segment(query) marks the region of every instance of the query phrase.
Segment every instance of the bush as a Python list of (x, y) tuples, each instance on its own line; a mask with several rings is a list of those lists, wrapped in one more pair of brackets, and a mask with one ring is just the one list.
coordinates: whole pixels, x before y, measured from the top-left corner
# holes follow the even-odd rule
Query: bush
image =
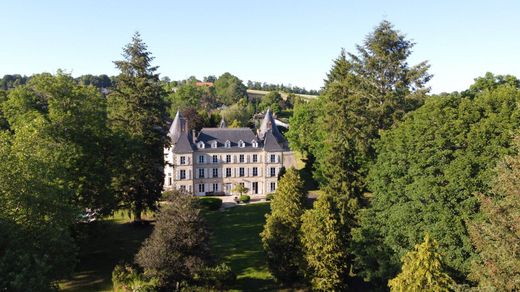
[(273, 199), (274, 195), (274, 193), (270, 193), (266, 195), (266, 199), (267, 201), (271, 201)]
[(127, 264), (120, 264), (115, 267), (112, 273), (112, 282), (114, 287), (114, 291), (119, 292), (135, 291), (148, 292), (157, 291), (157, 280), (153, 278), (149, 279), (142, 274), (137, 267)]
[(239, 198), (241, 202), (245, 203), (249, 203), (250, 201), (250, 196), (248, 195), (241, 195), (240, 198)]
[(227, 194), (224, 192), (206, 192), (206, 196), (224, 196)]
[[(213, 267), (206, 267), (200, 271), (197, 279), (195, 279), (195, 283), (205, 288), (212, 288), (222, 290), (226, 287), (234, 283), (236, 279), (236, 275), (231, 269), (228, 265), (223, 263)], [(199, 291), (209, 291), (207, 290), (201, 290)]]
[(208, 210), (211, 211), (215, 211), (220, 209), (222, 205), (222, 200), (218, 198), (208, 197), (202, 197), (199, 199), (199, 203), (202, 209)]

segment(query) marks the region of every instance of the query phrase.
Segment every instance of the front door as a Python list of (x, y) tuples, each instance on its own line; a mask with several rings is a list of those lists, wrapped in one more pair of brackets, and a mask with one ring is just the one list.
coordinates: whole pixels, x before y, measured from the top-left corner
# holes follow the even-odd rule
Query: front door
[(258, 182), (253, 182), (252, 184), (253, 194), (258, 194)]

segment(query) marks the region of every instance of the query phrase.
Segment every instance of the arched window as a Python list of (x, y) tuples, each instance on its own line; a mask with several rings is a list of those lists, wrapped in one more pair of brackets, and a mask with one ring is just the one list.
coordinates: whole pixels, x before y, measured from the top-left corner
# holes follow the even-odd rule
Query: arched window
[(256, 140), (252, 140), (252, 142), (251, 143), (253, 148), (257, 148), (258, 146), (258, 142)]
[(211, 147), (213, 148), (217, 148), (217, 141), (213, 141)]
[(205, 146), (204, 142), (201, 141), (197, 143), (197, 147), (200, 149), (204, 149), (205, 147)]
[(238, 146), (238, 147), (243, 148), (245, 147), (245, 145), (244, 141), (240, 140), (239, 139)]
[(225, 143), (225, 148), (230, 148), (231, 147), (231, 143), (228, 139)]

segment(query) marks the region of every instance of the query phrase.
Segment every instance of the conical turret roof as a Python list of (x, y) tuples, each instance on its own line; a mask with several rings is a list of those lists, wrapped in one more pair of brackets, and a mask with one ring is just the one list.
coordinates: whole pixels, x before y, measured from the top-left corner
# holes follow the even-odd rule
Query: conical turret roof
[(268, 108), (262, 121), (260, 127), (258, 131), (258, 135), (259, 139), (264, 140), (267, 132), (270, 131), (279, 143), (284, 141), (282, 134), (281, 134), (276, 126), (275, 121), (272, 115), (270, 108)]

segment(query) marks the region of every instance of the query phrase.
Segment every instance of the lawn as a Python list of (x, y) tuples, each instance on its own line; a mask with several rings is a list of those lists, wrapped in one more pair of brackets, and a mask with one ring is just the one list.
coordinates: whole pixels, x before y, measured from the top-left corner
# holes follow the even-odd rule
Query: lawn
[[(237, 281), (231, 289), (237, 291), (267, 291), (278, 290), (268, 270), (266, 265), (259, 235), (263, 228), (265, 220), (265, 215), (270, 209), (269, 204), (252, 204), (233, 208), (223, 212), (218, 211), (206, 213), (207, 222), (213, 234), (211, 241), (212, 252), (219, 258), (230, 265), (232, 269), (237, 275)], [(152, 231), (152, 226), (136, 227), (130, 224), (130, 220), (124, 213), (118, 213), (111, 219), (95, 223), (88, 227), (88, 232), (79, 251), (79, 261), (75, 275), (70, 279), (59, 284), (62, 291), (112, 291), (111, 273), (115, 265), (122, 261), (131, 262), (142, 242)]]
[(231, 289), (237, 291), (270, 291), (277, 290), (277, 287), (267, 268), (259, 234), (263, 230), (263, 226), (265, 222), (265, 214), (269, 212), (270, 208), (269, 203), (262, 203), (235, 207), (223, 212), (218, 211), (209, 213), (206, 216), (209, 225), (213, 234), (211, 242), (212, 250), (220, 259), (228, 264), (237, 275), (237, 283)]
[[(152, 230), (152, 225), (137, 227), (131, 224), (130, 219), (124, 212), (117, 213), (110, 219), (92, 223), (84, 226), (85, 230), (85, 236), (81, 242), (79, 253), (79, 262), (77, 266), (76, 271), (72, 278), (60, 283), (60, 289), (64, 291), (112, 291), (111, 273), (115, 265), (122, 261), (132, 262), (134, 256), (144, 239), (148, 237)], [(152, 219), (145, 216), (144, 219)]]

